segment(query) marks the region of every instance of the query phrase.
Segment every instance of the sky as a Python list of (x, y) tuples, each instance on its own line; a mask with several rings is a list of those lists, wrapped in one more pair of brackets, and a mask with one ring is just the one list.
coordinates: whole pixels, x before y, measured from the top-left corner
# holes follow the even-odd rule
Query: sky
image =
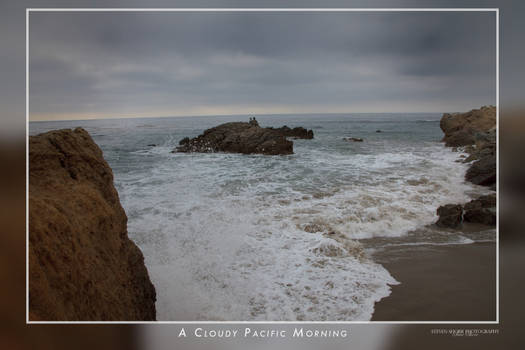
[(242, 114), (397, 112), (447, 112), (464, 111), (496, 103), (496, 25), (494, 12), (425, 12), (279, 13), (69, 12), (31, 12), (29, 19), (29, 96), (30, 121), (44, 120)]

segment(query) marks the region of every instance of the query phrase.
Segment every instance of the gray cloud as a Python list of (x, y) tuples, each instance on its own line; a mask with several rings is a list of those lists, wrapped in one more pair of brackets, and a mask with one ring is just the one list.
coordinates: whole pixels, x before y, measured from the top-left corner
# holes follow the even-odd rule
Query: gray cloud
[(177, 13), (34, 13), (30, 13), (30, 109), (32, 119), (71, 116), (168, 115), (239, 112), (400, 111), (440, 111), (461, 110), (495, 103), (495, 17), (494, 13)]

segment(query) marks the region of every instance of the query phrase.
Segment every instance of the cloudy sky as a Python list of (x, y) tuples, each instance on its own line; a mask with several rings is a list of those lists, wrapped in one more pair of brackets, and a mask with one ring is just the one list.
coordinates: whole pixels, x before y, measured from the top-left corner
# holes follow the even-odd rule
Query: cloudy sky
[(30, 120), (71, 119), (122, 117), (235, 114), (389, 112), (431, 112), (462, 111), (488, 104), (495, 104), (495, 59), (495, 16), (494, 12), (414, 13), (190, 13), (32, 12), (29, 19), (30, 111)]

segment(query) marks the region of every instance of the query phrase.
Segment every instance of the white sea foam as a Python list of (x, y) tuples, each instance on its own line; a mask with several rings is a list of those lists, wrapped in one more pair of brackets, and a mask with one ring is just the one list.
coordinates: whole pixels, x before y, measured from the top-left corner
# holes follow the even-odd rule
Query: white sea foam
[[(484, 189), (464, 182), (467, 165), (455, 162), (459, 155), (435, 141), (441, 136), (437, 123), (413, 123), (400, 117), (400, 123), (392, 123), (389, 118), (369, 124), (342, 117), (305, 117), (297, 118), (299, 126), (308, 121), (313, 126), (322, 124), (324, 128), (314, 129), (315, 140), (294, 140), (294, 155), (272, 156), (225, 154), (171, 154), (172, 150), (184, 136), (195, 136), (205, 128), (236, 119), (232, 117), (217, 119), (194, 118), (89, 122), (91, 128), (115, 174), (115, 182), (128, 217), (128, 234), (142, 249), (150, 276), (157, 290), (157, 318), (164, 320), (369, 320), (372, 314), (374, 303), (389, 294), (389, 285), (397, 283), (382, 266), (371, 261), (358, 240), (372, 239), (384, 244), (467, 244), (478, 237), (420, 229), (437, 220), (436, 209), (441, 204), (466, 202), (474, 195), (484, 193)], [(293, 125), (290, 120), (277, 121), (269, 117), (260, 121), (262, 125)], [(365, 142), (349, 143), (341, 139), (348, 134), (364, 138)], [(489, 231), (479, 239), (492, 238)], [(385, 131), (376, 135), (377, 128)]]
[[(228, 154), (166, 155), (164, 163), (150, 170), (141, 178), (130, 177), (120, 181), (123, 202), (130, 217), (129, 229), (145, 253), (147, 265), (158, 292), (158, 319), (241, 320), (366, 320), (371, 318), (374, 303), (389, 294), (389, 284), (397, 283), (385, 269), (367, 258), (356, 239), (375, 237), (399, 237), (414, 229), (434, 222), (437, 204), (468, 201), (467, 191), (474, 188), (463, 181), (465, 165), (453, 162), (457, 155), (435, 144), (419, 156), (409, 151), (348, 157), (312, 153), (307, 166), (299, 164), (295, 156), (281, 157), (245, 156)], [(148, 153), (159, 154), (166, 149), (160, 146), (137, 153), (146, 157)]]

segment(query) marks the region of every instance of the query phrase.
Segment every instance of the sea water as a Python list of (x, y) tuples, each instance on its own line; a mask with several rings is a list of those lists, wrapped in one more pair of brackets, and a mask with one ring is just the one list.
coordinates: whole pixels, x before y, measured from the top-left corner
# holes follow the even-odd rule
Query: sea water
[[(390, 285), (398, 283), (384, 267), (374, 261), (370, 252), (390, 246), (463, 244), (494, 239), (494, 230), (473, 233), (438, 229), (430, 225), (437, 220), (436, 207), (450, 203), (462, 203), (488, 191), (484, 188), (467, 183), (463, 179), (468, 165), (457, 161), (462, 154), (444, 147), (439, 122), (441, 114), (318, 114), (314, 115), (273, 115), (256, 117), (262, 127), (301, 126), (314, 131), (314, 140), (294, 140), (294, 154), (283, 156), (248, 155), (220, 153), (199, 154), (171, 153), (182, 138), (196, 136), (208, 128), (230, 121), (248, 121), (249, 116), (185, 117), (91, 120), (30, 123), (30, 135), (54, 129), (84, 127), (104, 152), (104, 156), (113, 170), (115, 185), (128, 218), (128, 235), (142, 250), (149, 273), (157, 292), (157, 319), (162, 320), (311, 320), (315, 321), (370, 320), (374, 303), (390, 293)], [(344, 137), (364, 138), (364, 142), (347, 142)]]

